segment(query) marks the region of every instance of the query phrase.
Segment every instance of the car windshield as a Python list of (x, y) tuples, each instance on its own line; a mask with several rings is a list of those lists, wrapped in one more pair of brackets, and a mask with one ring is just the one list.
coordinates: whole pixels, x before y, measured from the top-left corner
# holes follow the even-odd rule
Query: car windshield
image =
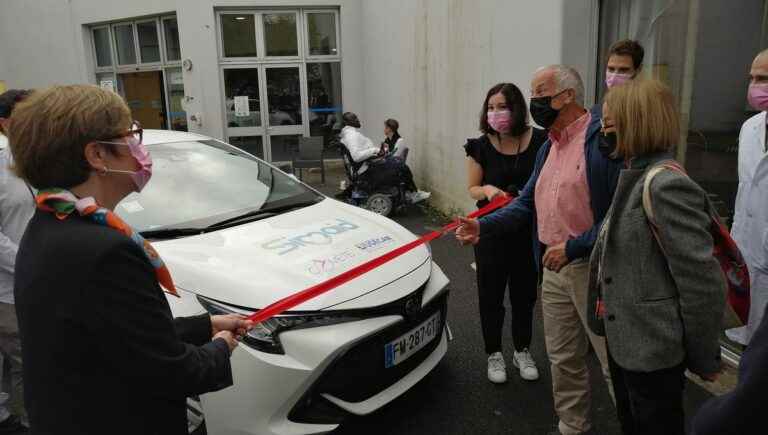
[(225, 222), (237, 221), (239, 216), (253, 216), (260, 210), (277, 210), (286, 211), (319, 201), (324, 198), (292, 178), (273, 168), (264, 162), (231, 146), (215, 140), (202, 140), (148, 145), (153, 161), (153, 174), (151, 180), (141, 193), (133, 193), (118, 204), (116, 211), (126, 222), (139, 232), (178, 228), (203, 230), (210, 226)]

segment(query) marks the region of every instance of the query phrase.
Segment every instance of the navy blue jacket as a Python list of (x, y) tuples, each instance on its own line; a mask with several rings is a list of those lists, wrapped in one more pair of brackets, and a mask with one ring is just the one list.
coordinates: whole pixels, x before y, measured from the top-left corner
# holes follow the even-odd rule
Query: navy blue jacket
[[(586, 133), (585, 148), (585, 158), (587, 165), (587, 180), (590, 193), (590, 204), (594, 219), (594, 226), (576, 238), (568, 240), (566, 244), (566, 255), (570, 261), (589, 256), (604, 218), (611, 204), (622, 166), (622, 162), (604, 157), (599, 149), (599, 141), (601, 113), (593, 108), (590, 112), (592, 117)], [(551, 140), (547, 140), (542, 146), (537, 156), (533, 173), (518, 198), (509, 205), (491, 214), (479, 219), (481, 237), (487, 237), (516, 230), (527, 223), (532, 223), (533, 250), (537, 266), (540, 271), (543, 247), (538, 237), (537, 217), (535, 199), (535, 189), (539, 176), (551, 150)]]
[(701, 407), (692, 422), (692, 435), (736, 435), (760, 433), (765, 433), (765, 422), (766, 400), (768, 400), (768, 311), (762, 320), (743, 355), (739, 364), (738, 384), (733, 391), (709, 400)]

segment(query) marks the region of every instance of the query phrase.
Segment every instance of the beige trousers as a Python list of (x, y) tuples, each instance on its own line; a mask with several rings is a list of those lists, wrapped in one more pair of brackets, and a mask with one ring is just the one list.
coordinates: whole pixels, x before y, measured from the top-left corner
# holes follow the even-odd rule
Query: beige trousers
[(560, 419), (559, 428), (562, 435), (575, 435), (584, 433), (590, 430), (592, 425), (590, 416), (591, 400), (588, 368), (586, 362), (590, 340), (602, 367), (602, 371), (612, 395), (612, 386), (610, 378), (605, 340), (591, 332), (587, 324), (586, 308), (587, 304), (589, 263), (585, 261), (579, 261), (568, 265), (558, 273), (545, 269), (542, 284), (542, 306), (546, 347), (551, 367), (555, 411)]

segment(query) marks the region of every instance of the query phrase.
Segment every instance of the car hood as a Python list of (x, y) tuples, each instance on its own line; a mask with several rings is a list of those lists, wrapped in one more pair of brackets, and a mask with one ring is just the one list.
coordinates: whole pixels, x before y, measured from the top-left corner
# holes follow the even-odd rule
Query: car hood
[[(229, 304), (257, 309), (330, 278), (415, 239), (415, 235), (390, 219), (332, 199), (327, 198), (317, 204), (269, 218), (199, 235), (153, 243), (170, 269), (176, 285), (184, 290)], [(398, 299), (414, 291), (429, 278), (431, 265), (429, 249), (422, 245), (395, 259), (322, 295), (295, 307), (293, 311), (301, 311), (325, 309), (374, 292), (384, 292), (371, 299), (377, 304)], [(407, 275), (403, 286), (393, 282)]]

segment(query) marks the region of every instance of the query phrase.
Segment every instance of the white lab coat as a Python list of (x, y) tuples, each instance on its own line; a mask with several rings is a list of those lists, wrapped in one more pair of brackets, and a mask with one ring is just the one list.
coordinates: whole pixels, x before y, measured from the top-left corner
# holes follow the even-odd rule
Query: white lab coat
[(729, 338), (743, 344), (748, 343), (761, 321), (768, 301), (768, 156), (765, 151), (766, 121), (766, 112), (764, 111), (746, 121), (743, 125), (739, 136), (738, 167), (739, 184), (735, 207), (735, 214), (731, 234), (744, 256), (749, 268), (751, 284), (751, 305), (748, 324), (743, 328), (728, 331)]
[[(356, 128), (350, 126), (346, 126), (341, 131), (340, 136), (340, 140), (346, 147), (349, 151), (352, 159), (357, 163), (361, 162), (377, 155), (380, 151), (380, 147), (375, 146), (371, 140), (365, 136)], [(358, 171), (358, 173), (363, 173), (367, 168), (367, 164), (363, 164)]]

